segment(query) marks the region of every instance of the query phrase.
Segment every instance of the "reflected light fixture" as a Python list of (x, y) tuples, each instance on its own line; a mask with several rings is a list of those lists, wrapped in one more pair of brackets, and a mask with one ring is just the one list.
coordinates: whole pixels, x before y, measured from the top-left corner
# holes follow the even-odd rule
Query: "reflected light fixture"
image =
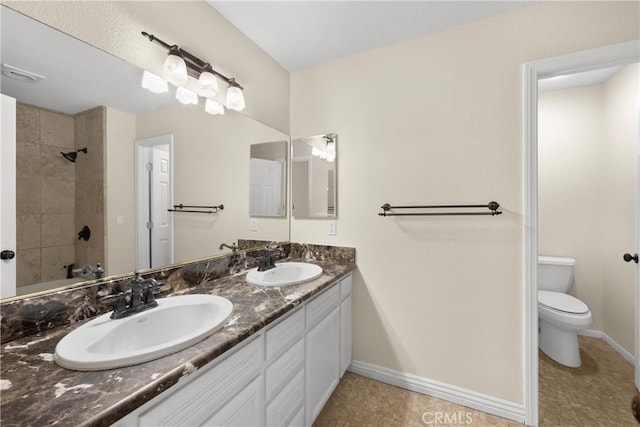
[(187, 105), (192, 105), (190, 104), (197, 105), (198, 103), (198, 97), (196, 93), (184, 87), (178, 87), (176, 93), (176, 99), (181, 103)]
[(177, 45), (175, 45), (170, 47), (169, 53), (164, 63), (163, 70), (163, 78), (176, 86), (182, 86), (186, 84), (188, 79), (187, 67), (185, 61), (181, 52)]
[[(168, 50), (168, 56), (165, 61), (162, 75), (165, 80), (178, 87), (176, 98), (184, 104), (198, 104), (197, 95), (207, 99), (205, 106), (205, 111), (210, 114), (224, 114), (224, 108), (220, 101), (215, 100), (219, 93), (218, 79), (222, 80), (229, 85), (225, 99), (226, 107), (237, 111), (243, 110), (246, 106), (243, 92), (244, 88), (233, 78), (227, 77), (212, 68), (209, 62), (204, 61), (176, 45), (171, 45), (146, 32), (142, 32), (143, 36), (156, 43)], [(190, 76), (197, 78), (197, 86), (193, 87), (188, 85)], [(143, 85), (146, 89), (154, 91), (151, 87), (147, 87)], [(196, 92), (185, 87), (192, 87)], [(195, 95), (195, 103), (193, 98)]]
[(157, 94), (164, 93), (168, 92), (168, 86), (167, 82), (161, 77), (148, 71), (144, 70), (143, 73), (142, 83), (142, 87), (152, 92)]
[(209, 114), (215, 115), (220, 114), (224, 114), (224, 109), (223, 105), (216, 101), (212, 99), (207, 99), (205, 105), (205, 111)]

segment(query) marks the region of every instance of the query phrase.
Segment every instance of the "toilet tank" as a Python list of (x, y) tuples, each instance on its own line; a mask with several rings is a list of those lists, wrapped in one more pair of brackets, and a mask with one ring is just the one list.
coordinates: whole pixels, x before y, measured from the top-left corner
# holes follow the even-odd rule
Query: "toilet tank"
[(568, 293), (571, 288), (573, 283), (574, 273), (575, 259), (563, 257), (538, 256), (538, 290), (555, 291), (555, 292)]

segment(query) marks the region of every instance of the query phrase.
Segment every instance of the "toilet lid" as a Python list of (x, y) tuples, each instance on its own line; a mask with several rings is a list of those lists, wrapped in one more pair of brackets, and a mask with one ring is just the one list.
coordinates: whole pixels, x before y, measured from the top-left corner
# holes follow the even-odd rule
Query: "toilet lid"
[(589, 308), (585, 303), (570, 295), (562, 293), (549, 291), (538, 291), (538, 303), (552, 309), (569, 313), (582, 314), (588, 312)]

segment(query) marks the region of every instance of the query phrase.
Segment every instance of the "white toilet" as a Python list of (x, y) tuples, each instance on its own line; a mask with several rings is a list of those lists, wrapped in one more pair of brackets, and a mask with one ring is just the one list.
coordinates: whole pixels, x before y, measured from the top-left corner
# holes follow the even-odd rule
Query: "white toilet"
[(573, 285), (575, 259), (569, 258), (538, 256), (538, 304), (539, 326), (539, 348), (548, 356), (560, 364), (570, 367), (581, 367), (581, 361), (577, 333), (588, 328), (592, 325), (592, 315), (587, 305), (580, 300), (567, 294)]

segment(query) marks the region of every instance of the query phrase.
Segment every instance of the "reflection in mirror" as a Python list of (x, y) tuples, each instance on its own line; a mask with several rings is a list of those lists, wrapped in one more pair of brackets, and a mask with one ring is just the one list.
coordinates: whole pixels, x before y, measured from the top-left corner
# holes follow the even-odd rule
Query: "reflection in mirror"
[(250, 145), (250, 197), (249, 214), (253, 217), (285, 217), (287, 145), (287, 141), (277, 141)]
[(292, 139), (292, 216), (296, 218), (333, 218), (337, 216), (337, 179), (336, 175), (337, 145), (337, 134), (326, 134), (309, 137)]
[[(1, 15), (1, 62), (46, 77), (36, 84), (9, 78), (4, 72), (0, 83), (1, 93), (16, 99), (16, 228), (2, 232), (16, 232), (17, 295), (26, 295), (92, 280), (104, 270), (105, 276), (118, 275), (147, 267), (136, 245), (137, 226), (135, 180), (135, 142), (162, 136), (171, 139), (171, 190), (159, 209), (168, 209), (177, 204), (210, 206), (224, 204), (224, 209), (213, 214), (171, 212), (167, 217), (174, 230), (168, 234), (172, 263), (223, 254), (219, 249), (222, 242), (231, 245), (241, 239), (271, 241), (289, 241), (289, 229), (286, 217), (261, 218), (256, 231), (249, 230), (249, 165), (246, 160), (251, 144), (290, 140), (287, 135), (234, 111), (216, 117), (205, 113), (201, 105), (185, 106), (175, 102), (175, 86), (163, 94), (155, 94), (141, 88), (142, 70), (120, 59), (3, 6)], [(77, 238), (86, 225), (90, 232), (88, 240)], [(76, 153), (75, 163), (62, 154)]]

